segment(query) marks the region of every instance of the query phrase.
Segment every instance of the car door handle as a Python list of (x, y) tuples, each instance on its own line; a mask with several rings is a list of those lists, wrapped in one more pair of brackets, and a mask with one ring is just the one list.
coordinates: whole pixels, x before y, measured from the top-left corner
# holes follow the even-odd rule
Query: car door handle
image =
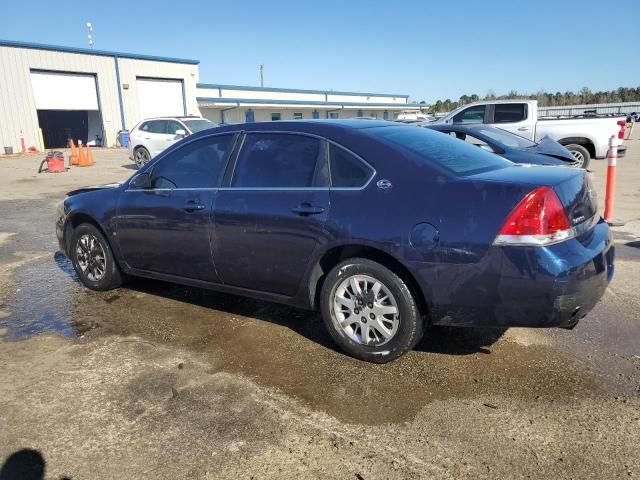
[(527, 131), (528, 129), (528, 127), (520, 127), (519, 126), (518, 131)]
[(323, 213), (325, 209), (319, 206), (313, 206), (308, 203), (303, 203), (298, 206), (292, 209), (292, 212), (296, 214), (301, 216), (305, 216), (319, 214)]
[(183, 208), (184, 211), (190, 212), (203, 210), (206, 208), (205, 205), (198, 203), (195, 201), (190, 201), (186, 203), (186, 204)]

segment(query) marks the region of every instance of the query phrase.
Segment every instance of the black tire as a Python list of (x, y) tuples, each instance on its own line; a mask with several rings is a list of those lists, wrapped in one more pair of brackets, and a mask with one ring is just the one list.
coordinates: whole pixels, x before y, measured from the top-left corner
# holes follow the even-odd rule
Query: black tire
[(142, 168), (142, 167), (152, 159), (149, 152), (145, 147), (139, 146), (134, 149), (134, 160), (135, 164), (138, 169)]
[(586, 169), (589, 167), (591, 156), (588, 150), (584, 146), (577, 144), (569, 144), (564, 146), (573, 154), (575, 152), (580, 154), (584, 160), (583, 160), (581, 164), (572, 164), (573, 167)]
[[(361, 258), (353, 258), (341, 262), (330, 271), (323, 283), (320, 302), (323, 319), (326, 327), (333, 339), (345, 352), (354, 357), (366, 361), (376, 363), (386, 363), (396, 359), (414, 347), (421, 338), (423, 333), (423, 320), (416, 302), (409, 288), (401, 278), (390, 270), (377, 262)], [(382, 345), (366, 345), (353, 340), (339, 324), (333, 307), (336, 291), (345, 280), (354, 275), (362, 275), (370, 277), (382, 283), (385, 287), (394, 297), (399, 315), (399, 324), (393, 336)]]
[[(70, 247), (70, 255), (73, 266), (80, 280), (87, 288), (98, 291), (104, 291), (118, 288), (122, 283), (122, 276), (118, 266), (113, 256), (109, 243), (99, 229), (89, 223), (82, 223), (76, 227), (73, 231)], [(95, 278), (91, 278), (92, 274), (89, 267), (82, 268), (81, 264), (82, 260), (80, 251), (84, 248), (79, 246), (79, 241), (93, 238), (100, 246), (104, 255), (104, 267), (100, 276), (94, 275)]]

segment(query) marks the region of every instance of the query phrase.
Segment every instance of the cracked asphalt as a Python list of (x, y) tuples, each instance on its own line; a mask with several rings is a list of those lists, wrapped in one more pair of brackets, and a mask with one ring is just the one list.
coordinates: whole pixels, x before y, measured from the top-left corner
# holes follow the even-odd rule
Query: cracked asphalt
[[(640, 172), (640, 131), (636, 129), (625, 158), (619, 160), (615, 213), (626, 225), (614, 229), (617, 253), (616, 275), (602, 301), (574, 330), (492, 329), (432, 329), (412, 352), (390, 365), (367, 364), (343, 355), (332, 343), (318, 314), (274, 304), (148, 280), (137, 280), (111, 292), (91, 292), (80, 285), (68, 260), (57, 251), (54, 227), (55, 206), (67, 191), (80, 186), (123, 180), (134, 172), (124, 150), (95, 150), (96, 166), (57, 174), (36, 174), (41, 155), (0, 158), (0, 365), (0, 479), (23, 467), (35, 467), (42, 461), (46, 479), (177, 478), (211, 479), (324, 478), (338, 479), (423, 478), (640, 478)], [(592, 169), (601, 208), (604, 203), (606, 160), (593, 160)]]

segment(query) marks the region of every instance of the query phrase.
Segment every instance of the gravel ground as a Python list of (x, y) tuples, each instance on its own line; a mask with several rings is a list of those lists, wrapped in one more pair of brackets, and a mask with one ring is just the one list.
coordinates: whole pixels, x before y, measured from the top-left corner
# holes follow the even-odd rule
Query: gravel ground
[[(334, 347), (317, 314), (263, 302), (141, 279), (115, 291), (96, 293), (81, 287), (67, 259), (58, 253), (53, 224), (55, 206), (68, 190), (84, 185), (122, 180), (133, 172), (124, 150), (95, 150), (96, 167), (76, 168), (62, 174), (36, 174), (41, 155), (0, 158), (0, 405), (0, 479), (36, 478), (41, 469), (46, 479), (177, 478), (217, 479), (312, 478), (366, 479), (393, 478), (640, 478), (640, 295), (640, 130), (635, 131), (626, 158), (619, 160), (615, 218), (627, 222), (616, 229), (617, 275), (598, 307), (573, 330), (524, 330), (433, 329), (411, 353), (388, 365), (367, 364), (345, 356)], [(595, 184), (603, 206), (606, 160), (592, 163)]]

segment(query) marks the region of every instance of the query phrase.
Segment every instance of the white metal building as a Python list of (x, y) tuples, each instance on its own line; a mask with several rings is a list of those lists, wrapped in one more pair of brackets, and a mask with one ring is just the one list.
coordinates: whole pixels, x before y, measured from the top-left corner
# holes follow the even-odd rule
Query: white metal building
[(115, 144), (117, 132), (131, 127), (142, 118), (160, 115), (200, 115), (196, 99), (196, 85), (198, 81), (198, 61), (17, 42), (0, 40), (0, 153), (4, 147), (12, 147), (15, 153), (22, 149), (22, 137), (27, 148), (31, 146), (41, 149), (39, 127), (43, 131), (45, 149), (65, 147), (68, 137), (111, 146)]
[(0, 40), (0, 155), (6, 146), (16, 152), (34, 146), (37, 150), (66, 147), (69, 137), (92, 144), (114, 146), (119, 131), (129, 129), (142, 119), (159, 116), (201, 115), (217, 123), (231, 123), (308, 118), (350, 118), (360, 116), (392, 120), (402, 111), (419, 111), (423, 105), (409, 104), (407, 95), (251, 87), (199, 83), (199, 61), (192, 60)]
[(199, 83), (197, 87), (199, 108), (203, 116), (217, 123), (233, 123), (259, 121), (323, 118), (343, 118), (366, 117), (392, 120), (404, 111), (419, 111), (422, 105), (408, 103), (408, 95), (400, 94), (390, 94), (292, 89), (209, 84)]

